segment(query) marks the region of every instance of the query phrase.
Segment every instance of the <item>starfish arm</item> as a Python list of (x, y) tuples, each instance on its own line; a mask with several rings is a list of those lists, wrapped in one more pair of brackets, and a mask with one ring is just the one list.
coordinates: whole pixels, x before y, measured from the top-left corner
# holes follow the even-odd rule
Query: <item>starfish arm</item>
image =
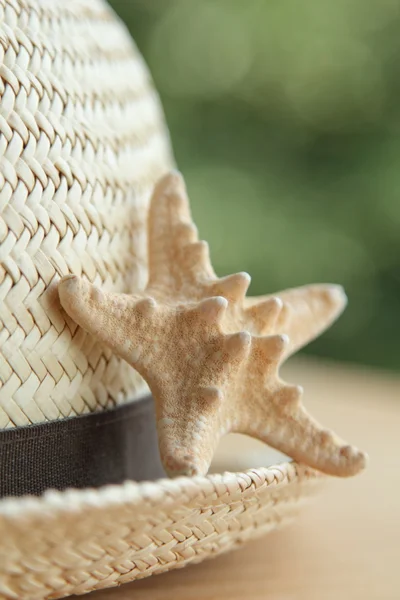
[(331, 431), (324, 428), (308, 414), (304, 407), (297, 405), (302, 391), (299, 386), (286, 386), (276, 395), (275, 400), (285, 404), (284, 410), (280, 409), (276, 411), (275, 417), (271, 416), (271, 405), (264, 404), (264, 410), (260, 410), (258, 416), (259, 427), (253, 423), (250, 428), (251, 434), (297, 461), (303, 463), (329, 475), (345, 477), (352, 476), (363, 470), (367, 462), (367, 456), (356, 448), (347, 444)]
[(345, 308), (347, 300), (344, 290), (341, 286), (328, 284), (315, 284), (282, 291), (273, 296), (267, 296), (246, 298), (244, 305), (246, 315), (258, 328), (263, 333), (286, 333), (291, 340), (285, 357), (289, 356), (314, 339), (331, 325), (339, 316)]
[[(164, 468), (169, 477), (174, 477), (184, 475), (188, 476), (203, 475), (207, 473), (215, 451), (220, 439), (225, 433), (219, 414), (224, 399), (218, 387), (205, 385), (197, 387), (196, 393), (187, 393), (186, 398), (181, 399), (179, 411), (161, 402), (157, 408), (157, 429), (159, 441), (160, 454)], [(187, 398), (190, 402), (185, 405)]]
[(182, 344), (182, 352), (177, 354), (173, 370), (175, 379), (175, 389), (169, 389), (168, 380), (171, 381), (171, 372), (164, 374), (164, 364), (159, 360), (157, 377), (161, 384), (155, 385), (149, 376), (148, 381), (156, 402), (156, 418), (161, 458), (167, 474), (172, 477), (183, 475), (203, 475), (207, 473), (220, 438), (229, 431), (228, 415), (229, 411), (229, 398), (224, 393), (232, 374), (239, 371), (245, 363), (250, 352), (251, 338), (250, 333), (242, 331), (232, 334), (224, 334), (220, 332), (216, 335), (204, 333), (216, 327), (217, 331), (227, 305), (225, 298), (213, 298), (202, 301), (186, 313), (182, 312), (180, 317), (187, 326), (187, 331), (183, 331), (185, 325), (178, 331), (173, 342), (173, 347), (179, 347), (179, 338), (191, 336), (198, 342), (200, 335), (203, 339), (195, 354), (190, 347)]
[[(234, 409), (237, 431), (254, 436), (299, 462), (306, 464), (330, 475), (348, 476), (356, 474), (366, 466), (366, 455), (346, 443), (331, 432), (325, 429), (307, 413), (302, 404), (303, 390), (301, 386), (289, 385), (279, 379), (279, 365), (287, 350), (289, 338), (283, 334), (253, 338), (247, 365), (240, 371), (234, 384), (240, 395), (240, 399)], [(242, 409), (245, 403), (247, 410)]]
[(145, 377), (153, 341), (159, 331), (168, 319), (170, 312), (166, 307), (158, 304), (154, 298), (142, 295), (130, 295), (104, 292), (86, 280), (70, 275), (63, 278), (59, 284), (59, 291), (60, 303), (69, 316), (80, 326), (98, 340), (109, 346), (114, 352), (136, 368), (141, 375)]
[[(108, 342), (109, 336), (109, 330), (114, 328), (113, 316), (115, 304), (113, 301), (115, 295), (105, 292), (96, 286), (85, 280), (74, 275), (67, 275), (60, 280), (58, 288), (59, 296), (61, 305), (66, 312), (76, 323), (98, 339), (103, 342)], [(116, 345), (120, 343), (119, 334), (119, 325), (115, 335)]]
[(186, 285), (193, 285), (216, 277), (211, 265), (207, 242), (199, 241), (197, 229), (192, 220), (186, 188), (183, 178), (179, 172), (175, 171), (163, 177), (156, 186), (150, 202), (148, 234), (149, 253), (149, 281), (147, 287), (151, 289), (156, 288), (167, 291), (182, 289)]

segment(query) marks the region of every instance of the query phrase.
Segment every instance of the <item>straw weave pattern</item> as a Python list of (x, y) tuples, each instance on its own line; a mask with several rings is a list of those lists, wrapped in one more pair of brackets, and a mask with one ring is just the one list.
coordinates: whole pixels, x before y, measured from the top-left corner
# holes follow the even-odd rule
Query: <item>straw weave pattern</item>
[(62, 597), (110, 587), (173, 569), (217, 555), (289, 522), (296, 514), (300, 506), (314, 494), (322, 478), (315, 472), (294, 464), (283, 464), (278, 467), (254, 469), (245, 473), (229, 473), (138, 484), (132, 483), (89, 491), (51, 492), (39, 499), (4, 500), (0, 502), (0, 599), (38, 600)]
[(0, 429), (62, 418), (110, 407), (144, 393), (144, 384), (135, 372), (78, 328), (61, 313), (55, 287), (60, 276), (73, 272), (110, 290), (125, 291), (144, 287), (147, 276), (147, 266), (145, 226), (149, 196), (154, 183), (171, 165), (168, 137), (158, 100), (143, 61), (124, 28), (101, 0), (0, 0)]

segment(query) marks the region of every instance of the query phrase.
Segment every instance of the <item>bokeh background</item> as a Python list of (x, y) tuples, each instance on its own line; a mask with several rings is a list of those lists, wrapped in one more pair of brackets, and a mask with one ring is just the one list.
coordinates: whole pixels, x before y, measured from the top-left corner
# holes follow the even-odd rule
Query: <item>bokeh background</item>
[(400, 0), (240, 0), (110, 0), (113, 7), (125, 21), (150, 68), (164, 106), (178, 165), (187, 179), (194, 215), (202, 237), (209, 241), (214, 265), (219, 276), (245, 269), (252, 275), (251, 293), (259, 294), (313, 282), (335, 282), (344, 284), (349, 296), (349, 307), (340, 321), (323, 337), (309, 346), (307, 353), (400, 371)]

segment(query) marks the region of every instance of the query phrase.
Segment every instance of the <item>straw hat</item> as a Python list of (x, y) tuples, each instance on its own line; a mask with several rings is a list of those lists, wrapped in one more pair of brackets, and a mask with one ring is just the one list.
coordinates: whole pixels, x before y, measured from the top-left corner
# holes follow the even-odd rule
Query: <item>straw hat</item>
[(62, 597), (108, 587), (212, 557), (291, 520), (305, 500), (313, 494), (324, 478), (314, 469), (291, 462), (244, 472), (165, 478), (158, 454), (153, 404), (147, 385), (138, 373), (104, 343), (100, 343), (61, 308), (57, 287), (61, 277), (75, 274), (111, 293), (145, 289), (148, 277), (147, 232), (148, 207), (154, 184), (174, 164), (158, 98), (143, 61), (123, 26), (101, 0), (0, 0), (1, 54), (0, 145), (0, 471), (0, 598), (30, 600)]

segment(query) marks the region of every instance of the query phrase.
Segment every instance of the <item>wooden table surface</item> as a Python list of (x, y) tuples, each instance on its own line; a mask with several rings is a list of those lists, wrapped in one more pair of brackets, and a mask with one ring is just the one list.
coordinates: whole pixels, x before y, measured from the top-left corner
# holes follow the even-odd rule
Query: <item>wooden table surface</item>
[[(233, 552), (194, 566), (131, 583), (122, 587), (88, 594), (88, 600), (240, 600), (400, 600), (400, 379), (362, 369), (352, 369), (315, 363), (301, 362), (285, 369), (285, 379), (305, 386), (305, 404), (319, 420), (335, 429), (342, 437), (366, 450), (370, 456), (369, 468), (362, 476), (345, 480), (332, 479), (314, 503), (305, 508), (296, 522), (282, 530), (272, 533)], [(234, 466), (239, 469), (261, 465), (258, 442), (254, 445), (242, 436), (236, 436), (233, 446), (236, 450)], [(232, 440), (228, 437), (216, 461), (216, 467), (232, 454)], [(244, 449), (250, 449), (246, 459), (249, 464), (243, 464)]]

